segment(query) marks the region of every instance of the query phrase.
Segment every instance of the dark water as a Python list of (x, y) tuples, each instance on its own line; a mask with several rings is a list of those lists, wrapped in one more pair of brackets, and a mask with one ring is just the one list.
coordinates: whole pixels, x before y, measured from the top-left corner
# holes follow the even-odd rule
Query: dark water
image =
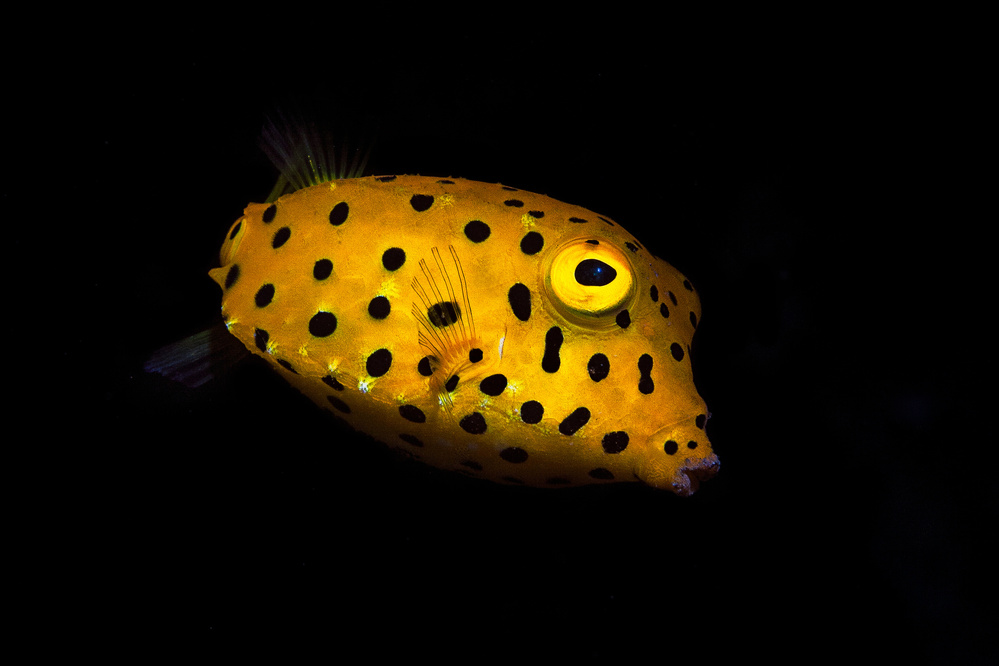
[[(916, 91), (908, 77), (850, 68), (831, 57), (728, 59), (688, 50), (688, 58), (619, 37), (592, 49), (571, 40), (507, 37), (364, 49), (364, 56), (289, 71), (264, 54), (197, 45), (144, 51), (142, 76), (113, 51), (70, 65), (66, 98), (87, 100), (57, 138), (80, 169), (59, 194), (66, 202), (45, 228), (60, 237), (61, 254), (42, 260), (66, 296), (45, 320), (59, 340), (60, 406), (38, 429), (60, 435), (45, 445), (32, 493), (53, 527), (28, 521), (44, 566), (68, 599), (54, 617), (94, 619), (93, 640), (126, 634), (175, 645), (206, 638), (229, 644), (265, 635), (341, 649), (363, 643), (370, 655), (716, 659), (756, 655), (780, 663), (822, 656), (930, 663), (984, 663), (995, 648), (996, 609), (985, 573), (994, 547), (998, 495), (982, 458), (984, 444), (962, 430), (978, 413), (956, 371), (975, 361), (975, 338), (954, 332), (965, 304), (958, 285), (969, 267), (948, 253), (949, 237), (918, 231), (921, 194), (900, 184), (919, 156), (898, 117)], [(701, 291), (704, 311), (694, 352), (695, 379), (713, 414), (708, 428), (722, 471), (689, 500), (631, 485), (558, 491), (510, 489), (468, 481), (400, 460), (335, 424), (257, 363), (242, 367), (224, 382), (189, 394), (139, 369), (154, 348), (215, 322), (220, 294), (206, 275), (224, 235), (247, 201), (266, 197), (275, 175), (255, 144), (264, 112), (290, 88), (337, 108), (343, 126), (378, 133), (370, 171), (467, 177), (545, 193), (612, 217), (688, 276)], [(92, 611), (91, 599), (109, 600), (112, 610)]]

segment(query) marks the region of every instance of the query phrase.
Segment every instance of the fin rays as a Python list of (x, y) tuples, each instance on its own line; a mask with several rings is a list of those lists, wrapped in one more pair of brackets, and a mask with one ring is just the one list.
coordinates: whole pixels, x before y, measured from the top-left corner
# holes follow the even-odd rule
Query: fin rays
[[(425, 258), (419, 264), (427, 285), (426, 289), (418, 277), (413, 278), (412, 286), (422, 304), (413, 303), (412, 313), (423, 329), (418, 331), (419, 343), (438, 364), (431, 376), (431, 386), (439, 398), (440, 404), (450, 413), (453, 402), (444, 383), (468, 361), (468, 355), (474, 344), (476, 334), (466, 279), (456, 252), (453, 246), (449, 246), (460, 289), (460, 303), (458, 299), (458, 292), (438, 249), (432, 247), (432, 253), (443, 288), (439, 284)], [(431, 318), (431, 312), (439, 320), (436, 324)]]
[(371, 150), (352, 149), (344, 142), (340, 147), (339, 154), (330, 133), (318, 131), (315, 125), (294, 118), (290, 120), (282, 113), (278, 112), (279, 123), (267, 118), (261, 134), (261, 146), (268, 157), (281, 174), (266, 201), (272, 202), (285, 193), (338, 179), (359, 177), (364, 171)]

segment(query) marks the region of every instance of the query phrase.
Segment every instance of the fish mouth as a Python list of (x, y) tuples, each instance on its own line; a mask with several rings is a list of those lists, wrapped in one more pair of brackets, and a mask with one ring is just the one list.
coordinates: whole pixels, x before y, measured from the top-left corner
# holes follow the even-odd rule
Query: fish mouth
[(669, 490), (682, 497), (688, 497), (698, 490), (701, 482), (709, 480), (716, 475), (720, 467), (720, 460), (713, 451), (704, 431), (699, 429), (695, 430), (684, 427), (678, 428), (674, 426), (663, 429), (655, 434), (649, 441), (649, 454), (636, 472), (636, 476), (645, 483), (656, 488)]

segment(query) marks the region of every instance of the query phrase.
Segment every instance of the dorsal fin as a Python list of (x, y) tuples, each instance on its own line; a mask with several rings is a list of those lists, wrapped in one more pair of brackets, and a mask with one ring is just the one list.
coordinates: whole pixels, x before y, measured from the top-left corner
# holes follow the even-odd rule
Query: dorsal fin
[(298, 115), (276, 111), (274, 117), (266, 117), (260, 140), (261, 147), (281, 175), (265, 202), (272, 202), (283, 194), (333, 180), (358, 177), (363, 174), (371, 151), (370, 142), (366, 148), (353, 147), (345, 140), (341, 141), (338, 148), (329, 131), (320, 131), (314, 121), (304, 119)]

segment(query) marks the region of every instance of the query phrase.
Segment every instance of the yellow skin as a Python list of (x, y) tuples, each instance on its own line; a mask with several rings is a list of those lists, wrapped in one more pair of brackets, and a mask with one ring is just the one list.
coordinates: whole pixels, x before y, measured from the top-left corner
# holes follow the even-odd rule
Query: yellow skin
[(586, 209), (497, 184), (416, 176), (392, 176), (334, 180), (295, 191), (270, 204), (250, 204), (230, 231), (212, 278), (223, 287), (222, 311), (230, 331), (252, 351), (269, 361), (297, 389), (356, 428), (429, 464), (497, 482), (547, 487), (636, 480), (686, 496), (717, 472), (718, 462), (703, 428), (708, 412), (693, 383), (688, 349), (701, 313), (698, 298), (687, 280), (672, 266), (653, 256), (619, 225)]

